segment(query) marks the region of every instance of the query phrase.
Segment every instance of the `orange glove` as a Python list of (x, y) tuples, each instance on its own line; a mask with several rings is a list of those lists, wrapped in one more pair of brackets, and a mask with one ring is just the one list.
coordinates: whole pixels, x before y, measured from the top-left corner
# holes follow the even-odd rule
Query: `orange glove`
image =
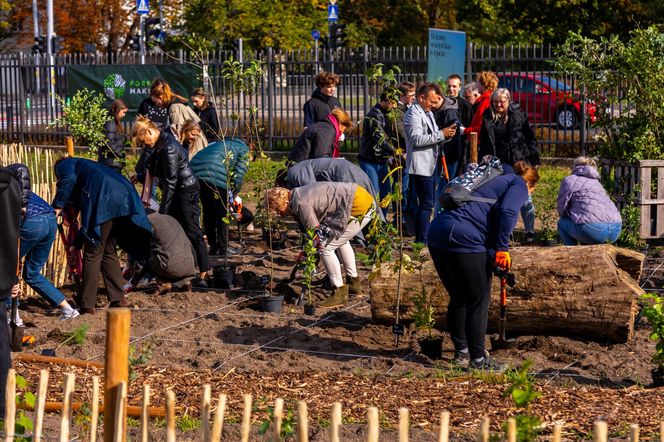
[(495, 265), (500, 269), (508, 272), (511, 268), (511, 259), (510, 255), (508, 251), (497, 251), (495, 257)]

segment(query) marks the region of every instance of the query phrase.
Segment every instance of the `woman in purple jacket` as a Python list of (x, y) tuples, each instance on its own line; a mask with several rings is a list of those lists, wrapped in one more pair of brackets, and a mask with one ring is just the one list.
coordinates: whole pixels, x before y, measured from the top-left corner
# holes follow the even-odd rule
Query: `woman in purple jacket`
[(622, 227), (622, 220), (618, 210), (599, 181), (599, 176), (595, 159), (582, 156), (574, 160), (572, 173), (562, 181), (557, 200), (557, 210), (560, 217), (558, 224), (559, 235), (565, 245), (614, 243), (618, 238)]

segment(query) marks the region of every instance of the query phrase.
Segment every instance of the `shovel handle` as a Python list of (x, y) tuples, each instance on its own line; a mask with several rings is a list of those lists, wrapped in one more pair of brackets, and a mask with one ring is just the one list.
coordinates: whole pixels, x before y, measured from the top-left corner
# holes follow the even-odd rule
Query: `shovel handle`
[(14, 297), (11, 302), (11, 323), (16, 324), (17, 317), (18, 313), (18, 299)]
[(507, 281), (505, 277), (501, 277), (500, 284), (500, 304), (501, 308), (506, 306), (507, 292)]

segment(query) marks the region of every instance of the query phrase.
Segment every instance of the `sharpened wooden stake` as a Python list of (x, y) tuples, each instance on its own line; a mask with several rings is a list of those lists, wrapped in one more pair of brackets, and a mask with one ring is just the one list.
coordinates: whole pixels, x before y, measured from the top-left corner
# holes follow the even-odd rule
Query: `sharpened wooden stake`
[(447, 411), (442, 411), (440, 418), (440, 430), (439, 435), (438, 442), (449, 442), (449, 431), (450, 413)]
[(490, 421), (488, 417), (483, 417), (480, 426), (480, 430), (478, 436), (478, 441), (483, 442), (488, 442), (489, 440), (489, 435)]
[(148, 442), (149, 438), (149, 416), (150, 394), (150, 386), (147, 384), (143, 384), (142, 395), (141, 418), (141, 442)]
[(72, 409), (72, 399), (75, 381), (75, 375), (72, 373), (67, 373), (64, 375), (63, 388), (64, 393), (63, 396), (63, 403), (61, 419), (61, 423), (60, 438), (61, 442), (70, 442), (70, 425)]
[(275, 404), (273, 412), (273, 442), (279, 442), (281, 439), (281, 428), (283, 417), (284, 400), (280, 398), (275, 399)]
[(470, 162), (473, 163), (478, 163), (478, 136), (477, 132), (471, 132), (470, 135)]
[[(127, 385), (125, 382), (121, 382), (118, 387), (117, 392), (115, 410), (116, 416), (124, 416), (126, 413), (125, 409), (127, 393)], [(114, 422), (116, 426), (114, 430), (114, 442), (122, 442), (126, 436), (125, 433), (125, 422), (118, 419)]]
[(243, 417), (241, 427), (241, 442), (249, 442), (251, 419), (252, 395), (248, 394), (243, 395), (244, 400), (244, 404)]
[(306, 402), (302, 401), (297, 401), (297, 442), (308, 442), (308, 412)]
[(211, 442), (220, 442), (223, 430), (224, 415), (226, 404), (226, 399), (227, 399), (225, 394), (220, 394), (218, 401), (218, 405), (215, 413), (214, 424), (213, 422)]
[[(9, 369), (7, 377), (5, 397), (5, 419), (4, 423), (5, 433), (5, 442), (13, 442), (14, 438), (16, 405), (16, 374), (14, 369)], [(5, 323), (0, 326), (5, 326)]]
[(330, 442), (340, 442), (339, 435), (339, 430), (341, 425), (342, 419), (342, 407), (340, 402), (334, 402), (332, 409), (330, 429)]
[(126, 440), (126, 407), (122, 407), (123, 415), (115, 415), (119, 385), (123, 382), (128, 386), (129, 348), (131, 313), (129, 308), (108, 308), (106, 315), (107, 320), (106, 335), (105, 363), (104, 410), (104, 442), (112, 442), (116, 440), (112, 432), (117, 428), (116, 421), (120, 421), (123, 425), (122, 442)]
[(99, 414), (100, 388), (100, 376), (93, 376), (92, 408), (91, 412), (90, 433), (90, 442), (96, 442), (97, 438), (97, 433)]
[(201, 409), (201, 420), (202, 442), (209, 442), (210, 436), (210, 415), (211, 393), (211, 386), (207, 384), (203, 386), (203, 391)]
[(367, 411), (368, 431), (368, 442), (378, 442), (379, 438), (379, 413), (377, 407), (369, 407)]
[(507, 440), (509, 442), (516, 442), (517, 436), (517, 432), (516, 419), (512, 417), (508, 419)]
[(408, 442), (409, 438), (409, 409), (401, 407), (403, 408), (399, 408), (399, 442)]
[(167, 423), (166, 442), (176, 442), (175, 410), (175, 395), (173, 391), (169, 389), (166, 393), (166, 413)]
[(42, 369), (40, 372), (39, 386), (35, 403), (34, 432), (34, 442), (41, 442), (42, 433), (43, 429), (43, 425), (45, 406), (48, 389), (49, 371)]
[(71, 136), (66, 136), (65, 139), (65, 143), (67, 154), (70, 157), (74, 157), (74, 144), (73, 137)]
[(607, 423), (604, 421), (596, 421), (594, 425), (593, 442), (607, 442), (608, 430)]
[(562, 436), (562, 425), (558, 424), (556, 424), (553, 431), (553, 435), (552, 442), (561, 442)]
[(629, 441), (632, 442), (639, 442), (640, 433), (640, 429), (638, 424), (631, 424), (630, 427), (630, 434)]

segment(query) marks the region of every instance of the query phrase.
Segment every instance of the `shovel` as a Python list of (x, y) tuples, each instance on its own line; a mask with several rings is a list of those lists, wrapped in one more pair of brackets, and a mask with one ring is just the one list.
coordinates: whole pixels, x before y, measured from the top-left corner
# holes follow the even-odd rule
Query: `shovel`
[(500, 285), (500, 302), (499, 325), (499, 332), (497, 338), (491, 337), (491, 346), (492, 350), (509, 348), (514, 344), (515, 340), (506, 338), (506, 325), (507, 321), (506, 314), (506, 299), (508, 280), (508, 273), (501, 274)]
[(18, 311), (18, 298), (12, 298), (10, 327), (11, 329), (11, 351), (16, 352), (21, 352), (23, 345), (23, 339), (25, 327), (18, 326), (16, 322)]

